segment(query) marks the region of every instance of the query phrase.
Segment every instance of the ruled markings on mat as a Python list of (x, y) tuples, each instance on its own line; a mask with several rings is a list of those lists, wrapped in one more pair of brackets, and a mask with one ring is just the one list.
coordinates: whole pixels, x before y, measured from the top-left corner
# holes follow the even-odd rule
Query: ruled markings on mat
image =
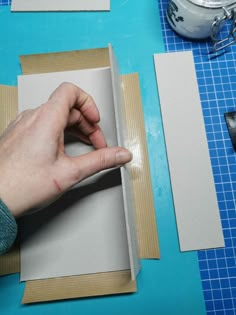
[(204, 54), (207, 48), (208, 43), (194, 42), (188, 41), (176, 35), (169, 27), (165, 18), (165, 11), (167, 0), (159, 2), (162, 28), (166, 51), (170, 52), (188, 50), (193, 51), (201, 102), (206, 129), (207, 136), (212, 168), (216, 186), (217, 196), (223, 230), (225, 241), (225, 249), (206, 250), (202, 250), (198, 252), (199, 263), (202, 281), (203, 290), (205, 298), (207, 315), (217, 315), (222, 314), (227, 315), (236, 314), (236, 210), (236, 154), (233, 152), (231, 143), (224, 118), (224, 113), (228, 111), (235, 110), (236, 104), (236, 75), (235, 71), (236, 67), (236, 45), (231, 46), (226, 54), (213, 60), (209, 60)]

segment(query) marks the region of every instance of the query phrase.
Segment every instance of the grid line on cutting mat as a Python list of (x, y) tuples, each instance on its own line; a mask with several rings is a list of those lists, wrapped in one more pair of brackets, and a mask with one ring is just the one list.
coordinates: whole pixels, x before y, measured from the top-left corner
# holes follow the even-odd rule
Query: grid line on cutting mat
[(0, 0), (0, 6), (6, 5), (10, 5), (11, 4), (11, 0)]
[(179, 36), (169, 28), (165, 15), (167, 2), (163, 1), (159, 3), (165, 48), (167, 52), (171, 52), (187, 50), (192, 50), (193, 52), (202, 108), (215, 184), (225, 242), (225, 248), (198, 251), (198, 258), (202, 284), (207, 314), (236, 315), (236, 198), (236, 154), (233, 150), (223, 113), (236, 110), (236, 63), (235, 59), (236, 55), (236, 45), (231, 46), (226, 53), (216, 58), (210, 59), (208, 53), (211, 48), (211, 43), (207, 41), (198, 42), (194, 41), (192, 42)]

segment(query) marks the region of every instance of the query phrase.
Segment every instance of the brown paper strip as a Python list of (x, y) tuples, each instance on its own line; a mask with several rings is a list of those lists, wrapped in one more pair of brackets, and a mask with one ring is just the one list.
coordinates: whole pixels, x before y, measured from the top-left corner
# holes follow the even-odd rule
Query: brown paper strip
[(95, 49), (75, 51), (63, 52), (44, 54), (40, 54), (28, 55), (20, 56), (20, 60), (22, 69), (22, 73), (25, 75), (29, 74), (44, 73), (66, 71), (77, 70), (97, 68), (110, 66), (109, 57), (109, 53), (107, 48), (102, 48), (100, 49)]
[(15, 118), (17, 113), (17, 107), (18, 99), (17, 92), (17, 88), (15, 87), (0, 85), (0, 135), (4, 130), (7, 126), (8, 126), (9, 122)]
[[(0, 135), (5, 129), (11, 121), (16, 117), (17, 111), (17, 103), (18, 99), (17, 92), (17, 88), (15, 87), (0, 85)], [(15, 244), (7, 254), (0, 256), (0, 275), (12, 274), (20, 271), (19, 249)]]
[(65, 277), (50, 279), (31, 281), (27, 281), (26, 283), (24, 295), (22, 302), (24, 304), (46, 301), (67, 299), (84, 297), (116, 294), (136, 292), (136, 282), (131, 280), (131, 276), (130, 271), (115, 271), (117, 272), (100, 273), (88, 275)]
[(141, 168), (137, 167), (131, 163), (131, 175), (133, 187), (136, 213), (136, 225), (139, 247), (139, 254), (141, 258), (160, 258), (158, 242), (157, 230), (152, 191), (151, 179), (148, 159), (148, 155), (146, 141), (146, 136), (143, 115), (141, 97), (138, 74), (122, 75), (122, 86), (124, 95), (125, 107), (126, 123), (129, 142), (133, 150), (136, 146), (132, 146), (132, 142), (141, 144), (136, 148), (139, 152), (133, 152), (133, 154), (138, 156), (141, 161)]
[(0, 276), (3, 275), (11, 274), (15, 273), (20, 272), (20, 259), (19, 250), (18, 246), (14, 245), (9, 252), (4, 255), (0, 256)]

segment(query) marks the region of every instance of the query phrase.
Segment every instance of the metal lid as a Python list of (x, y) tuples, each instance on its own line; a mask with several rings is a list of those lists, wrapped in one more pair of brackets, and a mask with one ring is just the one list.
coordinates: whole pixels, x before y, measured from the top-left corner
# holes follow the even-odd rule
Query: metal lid
[(225, 7), (231, 5), (235, 3), (236, 6), (236, 1), (234, 0), (188, 0), (191, 2), (196, 5), (208, 8), (220, 8)]

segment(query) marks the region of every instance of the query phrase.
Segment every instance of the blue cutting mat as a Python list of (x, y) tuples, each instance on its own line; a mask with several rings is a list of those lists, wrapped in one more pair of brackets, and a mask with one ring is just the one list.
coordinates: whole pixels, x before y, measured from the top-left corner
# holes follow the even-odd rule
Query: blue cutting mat
[(207, 52), (211, 46), (206, 42), (202, 43), (192, 42), (183, 39), (176, 35), (170, 28), (165, 18), (166, 1), (163, 1), (160, 5), (161, 20), (166, 51), (171, 52), (185, 50), (192, 50), (194, 55), (196, 69), (200, 93), (202, 107), (205, 123), (211, 160), (222, 224), (226, 247), (224, 249), (210, 250), (203, 250), (198, 252), (199, 265), (200, 269), (207, 314), (236, 314), (236, 153), (234, 153), (224, 118), (224, 113), (230, 111), (236, 111), (236, 45), (232, 46), (224, 55), (211, 60), (208, 58)]
[(10, 5), (11, 4), (11, 0), (0, 0), (0, 5)]

